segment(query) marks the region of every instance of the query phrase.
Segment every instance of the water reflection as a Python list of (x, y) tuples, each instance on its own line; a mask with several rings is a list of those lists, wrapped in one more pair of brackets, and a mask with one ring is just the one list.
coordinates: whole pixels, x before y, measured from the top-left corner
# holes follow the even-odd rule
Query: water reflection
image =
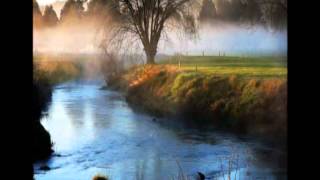
[[(203, 172), (208, 177), (219, 179), (231, 177), (231, 179), (244, 179), (248, 176), (257, 178), (276, 179), (276, 175), (279, 171), (274, 166), (265, 163), (266, 159), (261, 158), (256, 152), (261, 152), (264, 147), (253, 141), (240, 140), (230, 135), (213, 131), (202, 131), (178, 127), (168, 127), (152, 122), (150, 117), (133, 112), (128, 106), (122, 96), (115, 92), (100, 90), (102, 82), (98, 81), (93, 83), (80, 82), (82, 84), (72, 83), (66, 83), (55, 88), (47, 116), (42, 121), (43, 125), (50, 133), (55, 144), (54, 148), (57, 154), (48, 161), (35, 164), (36, 173), (35, 178), (47, 180), (54, 179), (65, 180), (69, 179), (88, 180), (98, 173), (107, 175), (112, 179), (122, 179), (127, 180), (139, 178), (150, 179), (170, 179), (182, 172), (192, 179), (198, 171)], [(54, 169), (46, 172), (38, 170), (44, 162)], [(274, 153), (274, 149), (269, 149), (267, 153)], [(268, 158), (269, 162), (274, 160)]]

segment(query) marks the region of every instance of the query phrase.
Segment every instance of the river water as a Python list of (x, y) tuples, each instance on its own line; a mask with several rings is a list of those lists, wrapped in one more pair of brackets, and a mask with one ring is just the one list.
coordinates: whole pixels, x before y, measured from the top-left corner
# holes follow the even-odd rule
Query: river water
[[(36, 180), (90, 180), (96, 174), (106, 175), (113, 180), (122, 180), (141, 179), (154, 180), (178, 179), (181, 174), (190, 179), (195, 179), (197, 172), (201, 172), (209, 179), (286, 179), (286, 169), (278, 162), (283, 152), (263, 144), (251, 137), (240, 137), (227, 133), (211, 130), (201, 130), (194, 128), (177, 125), (167, 125), (154, 121), (153, 117), (133, 111), (120, 93), (108, 90), (101, 90), (104, 81), (92, 80), (79, 82), (75, 81), (58, 85), (54, 89), (51, 103), (49, 106), (47, 114), (42, 118), (41, 122), (51, 135), (55, 152), (53, 156), (45, 161), (37, 162), (34, 166)], [(40, 166), (49, 165), (49, 171), (40, 170)]]

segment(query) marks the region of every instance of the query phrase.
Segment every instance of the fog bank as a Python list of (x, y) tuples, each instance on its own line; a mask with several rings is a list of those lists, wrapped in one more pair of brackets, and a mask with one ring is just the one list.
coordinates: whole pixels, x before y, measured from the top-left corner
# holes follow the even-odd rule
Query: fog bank
[[(165, 54), (172, 55), (178, 53), (193, 55), (202, 55), (203, 51), (207, 55), (218, 55), (220, 53), (228, 55), (286, 55), (287, 49), (287, 31), (277, 31), (273, 32), (262, 27), (250, 27), (231, 25), (220, 25), (211, 27), (207, 26), (200, 28), (198, 32), (197, 38), (191, 39), (179, 34), (175, 32), (167, 33), (169, 38), (163, 38), (158, 47), (158, 54)], [(73, 53), (77, 54), (82, 53), (88, 54), (100, 52), (99, 45), (102, 38), (101, 32), (98, 28), (94, 28), (89, 26), (75, 26), (73, 27), (59, 27), (43, 29), (34, 31), (33, 51), (43, 53)], [(136, 53), (141, 53), (142, 49), (136, 51)]]
[(220, 25), (215, 27), (211, 27), (207, 26), (200, 29), (199, 30), (197, 38), (191, 40), (185, 37), (172, 34), (170, 34), (170, 42), (162, 43), (159, 47), (159, 52), (167, 54), (181, 53), (185, 54), (194, 55), (198, 55), (203, 53), (213, 55), (218, 55), (220, 50), (220, 53), (225, 53), (228, 55), (285, 55), (287, 51), (287, 31), (274, 31), (268, 30), (262, 27), (249, 27), (232, 25), (228, 25)]

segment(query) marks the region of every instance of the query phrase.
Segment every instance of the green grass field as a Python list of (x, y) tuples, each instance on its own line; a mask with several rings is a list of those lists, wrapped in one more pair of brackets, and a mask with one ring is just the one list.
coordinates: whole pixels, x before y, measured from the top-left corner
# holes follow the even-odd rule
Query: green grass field
[(176, 56), (169, 59), (159, 61), (160, 64), (170, 64), (174, 65), (179, 66), (179, 58), (180, 60), (180, 68), (185, 71), (196, 71), (209, 74), (225, 75), (227, 76), (232, 75), (236, 75), (242, 77), (270, 78), (287, 78), (287, 59), (278, 57), (229, 57), (207, 56), (186, 56), (178, 57)]

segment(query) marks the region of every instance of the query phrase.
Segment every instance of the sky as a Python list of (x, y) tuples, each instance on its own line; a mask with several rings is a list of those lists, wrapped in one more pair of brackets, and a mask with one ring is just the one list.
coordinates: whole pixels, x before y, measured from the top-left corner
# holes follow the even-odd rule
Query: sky
[(57, 1), (66, 1), (64, 0), (37, 0), (38, 4), (41, 6), (51, 4)]

